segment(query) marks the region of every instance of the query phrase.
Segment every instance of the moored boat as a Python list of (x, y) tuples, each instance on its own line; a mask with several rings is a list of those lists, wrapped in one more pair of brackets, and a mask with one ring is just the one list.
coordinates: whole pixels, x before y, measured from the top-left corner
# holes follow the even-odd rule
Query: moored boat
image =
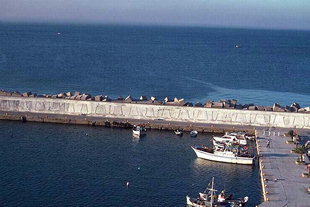
[(220, 142), (227, 142), (236, 143), (242, 145), (247, 145), (247, 141), (246, 139), (242, 137), (238, 137), (234, 135), (231, 135), (227, 134), (225, 135), (220, 137), (214, 136), (213, 139)]
[(198, 132), (193, 130), (193, 131), (190, 132), (190, 136), (192, 137), (196, 137), (198, 134)]
[(203, 193), (199, 193), (199, 197), (196, 199), (191, 198), (188, 196), (186, 196), (186, 203), (188, 206), (197, 207), (228, 207), (239, 206), (244, 207), (248, 201), (248, 197), (246, 197), (239, 199), (233, 199), (232, 195), (226, 197), (224, 191), (223, 191), (218, 195), (216, 195), (216, 191), (214, 188), (214, 178), (213, 176), (211, 184), (211, 188), (209, 188), (205, 189), (210, 191), (208, 192), (204, 191)]
[(134, 136), (136, 137), (140, 137), (146, 134), (145, 131), (146, 133), (146, 129), (140, 126), (137, 126), (135, 124), (132, 130)]
[(182, 136), (183, 135), (183, 131), (178, 129), (174, 131), (175, 134), (179, 136)]
[(237, 145), (225, 145), (224, 149), (215, 147), (217, 148), (214, 149), (206, 147), (192, 147), (197, 156), (197, 157), (209, 160), (214, 161), (229, 163), (240, 164), (251, 165), (254, 163), (254, 159), (255, 157), (248, 153), (248, 151), (244, 149)]

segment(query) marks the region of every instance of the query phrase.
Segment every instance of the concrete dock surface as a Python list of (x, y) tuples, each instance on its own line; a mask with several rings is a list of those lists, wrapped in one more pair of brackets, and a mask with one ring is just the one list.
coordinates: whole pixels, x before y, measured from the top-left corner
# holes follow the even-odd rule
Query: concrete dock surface
[(293, 144), (287, 144), (286, 141), (292, 139), (289, 137), (285, 137), (284, 134), (288, 132), (287, 130), (274, 128), (269, 128), (265, 129), (256, 130), (257, 141), (257, 147), (259, 159), (260, 172), (261, 176), (264, 201), (259, 207), (310, 207), (310, 194), (306, 191), (310, 186), (310, 178), (303, 178), (301, 173), (306, 172), (306, 165), (298, 165), (294, 162), (298, 159), (298, 155), (290, 152), (296, 146)]

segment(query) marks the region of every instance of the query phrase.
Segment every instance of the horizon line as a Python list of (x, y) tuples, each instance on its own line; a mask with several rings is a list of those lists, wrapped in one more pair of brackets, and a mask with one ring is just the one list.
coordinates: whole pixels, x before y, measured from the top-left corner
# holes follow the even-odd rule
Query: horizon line
[(287, 28), (273, 27), (275, 28), (267, 27), (261, 27), (238, 25), (216, 25), (193, 24), (171, 23), (160, 23), (132, 22), (95, 22), (83, 21), (79, 22), (73, 21), (30, 21), (8, 20), (0, 20), (0, 24), (14, 24), (37, 25), (74, 25), (89, 26), (93, 25), (102, 26), (127, 26), (150, 27), (176, 27), (185, 28), (189, 27), (196, 28), (204, 28), (225, 29), (229, 29), (252, 30), (264, 30), (287, 31), (302, 31), (309, 32), (310, 30), (310, 29), (302, 28)]

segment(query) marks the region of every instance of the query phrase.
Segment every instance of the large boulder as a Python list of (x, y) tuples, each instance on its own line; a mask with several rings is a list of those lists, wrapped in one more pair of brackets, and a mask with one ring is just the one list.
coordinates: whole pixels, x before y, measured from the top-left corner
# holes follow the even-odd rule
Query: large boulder
[(198, 102), (193, 106), (198, 107), (203, 107), (203, 104), (199, 102)]
[(104, 96), (102, 101), (109, 102), (107, 101), (111, 101), (111, 100), (108, 96)]
[(174, 101), (172, 102), (167, 102), (165, 103), (170, 103), (172, 105), (178, 105), (182, 106), (186, 103), (185, 102), (183, 98), (182, 99), (174, 98)]
[(140, 96), (139, 100), (142, 101), (147, 101), (147, 97), (145, 96)]
[(185, 106), (192, 107), (194, 105), (190, 102), (187, 102), (183, 105)]
[(171, 102), (172, 101), (169, 97), (165, 97), (164, 100), (164, 102), (168, 103), (166, 102)]
[(224, 105), (223, 102), (213, 102), (212, 107), (213, 108), (223, 108)]
[(209, 100), (205, 103), (204, 107), (209, 108), (213, 107), (212, 106), (212, 103), (214, 103), (210, 100)]
[(295, 102), (292, 104), (291, 103), (291, 107), (296, 107), (294, 108), (300, 109), (301, 108), (299, 104)]
[(28, 97), (33, 93), (29, 92), (25, 92), (21, 95), (24, 97)]
[(298, 109), (298, 112), (306, 112), (306, 109), (305, 108), (302, 108)]
[(231, 101), (231, 105), (236, 105), (237, 104), (237, 100), (236, 99), (232, 99)]
[(98, 95), (96, 96), (95, 97), (95, 101), (102, 101), (103, 100), (103, 96), (102, 95)]
[(155, 101), (157, 99), (153, 96), (151, 96), (150, 99), (151, 101)]
[(89, 99), (90, 98), (92, 97), (88, 94), (83, 94), (81, 98), (81, 100), (85, 100), (84, 101)]
[(130, 95), (126, 97), (124, 101), (126, 103), (130, 103), (134, 100), (133, 99)]
[(76, 96), (81, 95), (81, 93), (77, 91), (75, 91), (74, 95)]
[(67, 96), (63, 93), (59, 93), (57, 96), (57, 98), (65, 98)]
[(256, 106), (256, 110), (260, 111), (264, 111), (264, 106)]
[(278, 112), (285, 112), (285, 108), (283, 108), (280, 104), (276, 103), (275, 103), (272, 108), (273, 108), (273, 111)]
[(16, 97), (21, 97), (22, 95), (22, 94), (16, 91), (14, 92), (13, 93), (12, 91), (11, 96)]
[(75, 95), (75, 100), (81, 100), (82, 96), (83, 95)]
[(67, 97), (71, 97), (73, 94), (71, 92), (67, 92), (66, 95)]
[(257, 110), (257, 107), (254, 105), (252, 105), (248, 107), (248, 110)]
[(285, 111), (288, 112), (293, 112), (293, 108), (289, 106), (286, 105), (284, 108)]

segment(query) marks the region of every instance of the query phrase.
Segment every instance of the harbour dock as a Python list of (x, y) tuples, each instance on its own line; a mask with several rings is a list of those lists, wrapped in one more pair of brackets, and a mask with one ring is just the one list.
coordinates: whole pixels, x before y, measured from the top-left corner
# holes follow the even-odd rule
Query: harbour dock
[[(295, 165), (298, 155), (290, 152), (295, 146), (294, 144), (286, 144), (286, 140), (290, 140), (290, 137), (285, 137), (283, 133), (287, 133), (287, 130), (277, 128), (270, 128), (257, 130), (256, 131), (257, 152), (259, 157), (259, 164), (261, 179), (264, 201), (259, 207), (310, 207), (310, 194), (306, 191), (310, 186), (310, 178), (302, 178), (302, 172), (305, 172), (305, 165)], [(270, 143), (268, 147), (268, 139)]]

